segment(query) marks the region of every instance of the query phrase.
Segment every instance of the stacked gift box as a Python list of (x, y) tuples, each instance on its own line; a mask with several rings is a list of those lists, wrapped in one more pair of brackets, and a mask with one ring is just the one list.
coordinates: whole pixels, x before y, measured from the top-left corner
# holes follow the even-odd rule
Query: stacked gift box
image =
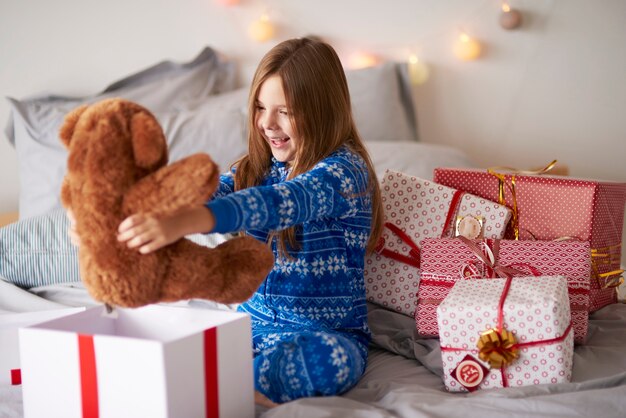
[[(366, 259), (365, 273), (368, 300), (401, 313), (415, 315), (418, 336), (441, 338), (445, 388), (454, 391), (482, 388), (557, 382), (570, 379), (573, 343), (583, 344), (586, 338), (589, 313), (617, 301), (616, 286), (623, 280), (620, 262), (626, 183), (574, 179), (537, 173), (443, 168), (437, 168), (432, 182), (392, 171), (386, 172), (380, 187), (385, 215), (385, 229), (375, 254)], [(491, 343), (507, 345), (501, 337), (508, 334), (518, 341), (509, 345), (517, 355), (496, 367), (475, 346), (483, 333), (490, 333)], [(466, 294), (480, 294), (473, 302), (484, 315), (459, 316), (459, 310), (471, 314)], [(467, 384), (463, 377), (482, 375), (479, 385)], [(501, 319), (497, 326), (486, 318), (494, 315)], [(505, 308), (508, 298), (512, 298), (514, 308)], [(527, 296), (525, 304), (519, 301), (520, 291)], [(506, 293), (502, 283), (510, 280)], [(495, 351), (506, 357), (500, 346)]]
[(419, 178), (387, 169), (381, 183), (381, 196), (384, 212), (384, 230), (376, 253), (368, 256), (365, 261), (365, 276), (367, 300), (408, 316), (413, 316), (417, 302), (417, 292), (420, 279), (420, 246), (423, 239), (430, 238), (452, 237), (457, 229), (464, 228), (469, 231), (479, 231), (481, 236), (495, 239), (503, 237), (512, 212), (507, 207), (483, 198)]
[(445, 168), (437, 168), (434, 173), (434, 181), (447, 186), (457, 188), (484, 198), (501, 202), (515, 211), (507, 229), (506, 238), (524, 240), (542, 240), (569, 239), (589, 242), (592, 252), (592, 264), (590, 288), (590, 312), (617, 301), (616, 285), (621, 274), (620, 269), (621, 246), (624, 210), (626, 199), (626, 183), (575, 179), (557, 176), (524, 174), (502, 173), (491, 170), (476, 170)]

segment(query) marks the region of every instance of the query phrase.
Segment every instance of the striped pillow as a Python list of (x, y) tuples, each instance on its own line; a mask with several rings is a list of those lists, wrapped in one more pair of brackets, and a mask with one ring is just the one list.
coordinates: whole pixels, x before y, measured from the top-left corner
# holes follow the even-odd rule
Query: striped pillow
[[(69, 222), (64, 209), (60, 208), (51, 211), (43, 215), (27, 218), (6, 226), (0, 229), (0, 277), (20, 287), (28, 289), (33, 287), (80, 281), (78, 261), (78, 249), (70, 241), (68, 232)], [(208, 247), (214, 247), (227, 240), (228, 236), (220, 234), (195, 234), (186, 237), (198, 244)]]
[(0, 229), (0, 276), (19, 287), (26, 288), (60, 283), (80, 281), (77, 248), (70, 243), (68, 232), (69, 222), (63, 209), (55, 209), (43, 215), (27, 218), (6, 226)]

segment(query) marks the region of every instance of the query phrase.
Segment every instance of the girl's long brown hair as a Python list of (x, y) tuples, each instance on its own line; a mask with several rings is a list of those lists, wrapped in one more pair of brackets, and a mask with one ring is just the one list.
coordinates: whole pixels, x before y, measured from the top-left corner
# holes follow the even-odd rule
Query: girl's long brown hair
[[(382, 230), (382, 210), (379, 185), (369, 154), (356, 128), (352, 115), (349, 91), (343, 67), (334, 49), (326, 43), (313, 38), (299, 38), (285, 41), (272, 48), (262, 59), (254, 75), (249, 96), (248, 109), (248, 154), (236, 162), (235, 185), (236, 190), (259, 185), (267, 174), (271, 165), (271, 149), (257, 128), (257, 101), (260, 87), (268, 78), (276, 75), (281, 78), (287, 106), (293, 128), (299, 140), (294, 165), (291, 169), (289, 179), (306, 172), (319, 162), (344, 145), (362, 157), (366, 162), (369, 173), (368, 189), (372, 197), (372, 214), (371, 233), (367, 247), (367, 251), (374, 251)], [(291, 227), (278, 232), (280, 253), (286, 254), (287, 242), (290, 248), (299, 248), (295, 236), (295, 228)]]

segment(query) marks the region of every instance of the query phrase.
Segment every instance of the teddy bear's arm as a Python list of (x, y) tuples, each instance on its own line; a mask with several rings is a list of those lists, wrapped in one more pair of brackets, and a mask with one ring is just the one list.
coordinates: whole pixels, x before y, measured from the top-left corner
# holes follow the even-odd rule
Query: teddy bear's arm
[(196, 206), (204, 204), (216, 190), (219, 178), (219, 173), (216, 165), (207, 154), (195, 154), (186, 158), (162, 168), (138, 181), (124, 196), (123, 209), (125, 217), (135, 213), (151, 213), (157, 215), (172, 213), (182, 208)]

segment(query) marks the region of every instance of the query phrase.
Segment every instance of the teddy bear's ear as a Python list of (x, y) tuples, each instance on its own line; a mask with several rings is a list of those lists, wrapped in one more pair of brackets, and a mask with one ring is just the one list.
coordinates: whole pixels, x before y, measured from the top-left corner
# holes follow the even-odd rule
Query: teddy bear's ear
[(142, 168), (149, 169), (160, 163), (165, 162), (167, 158), (167, 151), (165, 138), (162, 130), (155, 118), (145, 112), (139, 112), (134, 114), (131, 121), (132, 143), (135, 161), (138, 166)]
[(88, 107), (88, 105), (81, 105), (68, 113), (65, 117), (62, 126), (60, 127), (59, 134), (60, 139), (66, 148), (69, 148), (70, 141), (73, 135), (75, 127), (79, 119), (82, 114)]

